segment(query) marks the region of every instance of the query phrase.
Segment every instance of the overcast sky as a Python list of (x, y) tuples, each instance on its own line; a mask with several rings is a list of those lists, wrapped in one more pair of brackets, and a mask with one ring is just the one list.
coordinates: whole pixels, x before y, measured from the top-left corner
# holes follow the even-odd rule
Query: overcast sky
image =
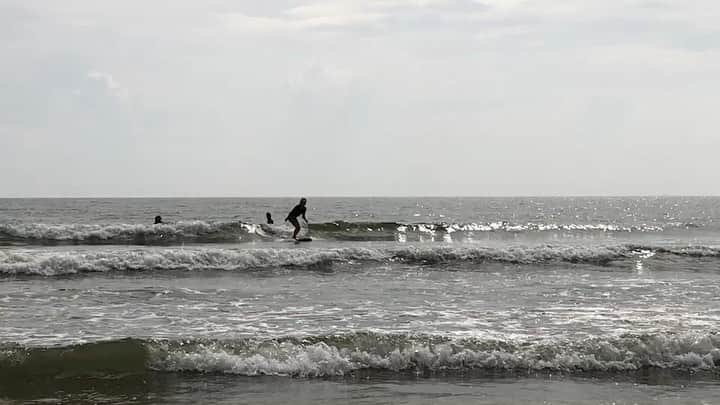
[(720, 194), (720, 0), (121, 0), (0, 0), (0, 197), (45, 196), (135, 196), (560, 195)]

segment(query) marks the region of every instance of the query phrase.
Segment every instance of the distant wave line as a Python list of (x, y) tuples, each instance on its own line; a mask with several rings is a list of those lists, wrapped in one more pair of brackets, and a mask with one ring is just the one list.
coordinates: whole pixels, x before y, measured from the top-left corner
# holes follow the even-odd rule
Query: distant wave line
[[(155, 245), (170, 245), (182, 243), (233, 243), (251, 241), (270, 241), (289, 238), (292, 233), (292, 226), (255, 224), (234, 221), (228, 222), (208, 222), (197, 220), (166, 224), (58, 224), (26, 223), (0, 224), (0, 242), (22, 244), (54, 245), (59, 244), (93, 245), (98, 244)], [(658, 225), (626, 225), (598, 223), (594, 224), (569, 224), (537, 223), (515, 224), (505, 221), (482, 223), (409, 223), (387, 222), (337, 222), (310, 223), (309, 230), (313, 237), (327, 240), (350, 241), (384, 241), (441, 240), (452, 239), (457, 240), (470, 239), (474, 236), (493, 232), (516, 233), (570, 232), (629, 233), (656, 233), (671, 229), (690, 229), (699, 228), (697, 224), (673, 223)]]

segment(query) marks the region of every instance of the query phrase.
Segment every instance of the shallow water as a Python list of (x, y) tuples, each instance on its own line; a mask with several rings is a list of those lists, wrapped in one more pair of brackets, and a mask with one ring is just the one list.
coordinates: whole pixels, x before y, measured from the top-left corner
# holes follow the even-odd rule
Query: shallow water
[(373, 405), (378, 404), (517, 404), (525, 403), (550, 404), (709, 404), (720, 402), (720, 392), (715, 384), (685, 376), (653, 377), (650, 383), (640, 376), (635, 382), (624, 377), (615, 381), (609, 378), (553, 376), (488, 376), (452, 377), (420, 375), (403, 377), (378, 375), (370, 377), (335, 379), (290, 379), (279, 377), (251, 377), (218, 375), (150, 374), (139, 380), (127, 379), (119, 381), (95, 381), (91, 389), (85, 382), (64, 383), (62, 393), (54, 381), (43, 386), (30, 388), (31, 393), (21, 393), (15, 385), (13, 392), (17, 398), (31, 396), (38, 398), (33, 403), (73, 402), (78, 403), (137, 403), (182, 404), (208, 403), (223, 404), (333, 404), (340, 403)]

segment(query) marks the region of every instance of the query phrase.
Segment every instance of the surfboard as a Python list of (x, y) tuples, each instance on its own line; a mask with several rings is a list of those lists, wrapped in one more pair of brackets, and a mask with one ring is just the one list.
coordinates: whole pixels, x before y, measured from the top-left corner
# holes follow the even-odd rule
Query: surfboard
[(312, 241), (312, 238), (307, 237), (305, 238), (300, 238), (295, 241), (297, 242), (308, 242)]

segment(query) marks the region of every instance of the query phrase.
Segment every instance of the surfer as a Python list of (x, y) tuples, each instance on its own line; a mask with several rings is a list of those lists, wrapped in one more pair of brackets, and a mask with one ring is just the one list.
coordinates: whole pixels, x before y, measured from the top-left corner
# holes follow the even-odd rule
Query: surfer
[(267, 224), (274, 224), (274, 222), (271, 216), (271, 214), (272, 213), (268, 212), (266, 214), (266, 220)]
[(163, 224), (162, 219), (163, 218), (159, 215), (155, 216), (154, 220), (154, 224)]
[(295, 206), (287, 216), (285, 220), (290, 222), (294, 226), (293, 239), (297, 239), (297, 235), (301, 228), (299, 223), (297, 219), (298, 216), (302, 216), (302, 218), (307, 225), (308, 223), (305, 215), (306, 213), (306, 198), (301, 198), (299, 204)]

